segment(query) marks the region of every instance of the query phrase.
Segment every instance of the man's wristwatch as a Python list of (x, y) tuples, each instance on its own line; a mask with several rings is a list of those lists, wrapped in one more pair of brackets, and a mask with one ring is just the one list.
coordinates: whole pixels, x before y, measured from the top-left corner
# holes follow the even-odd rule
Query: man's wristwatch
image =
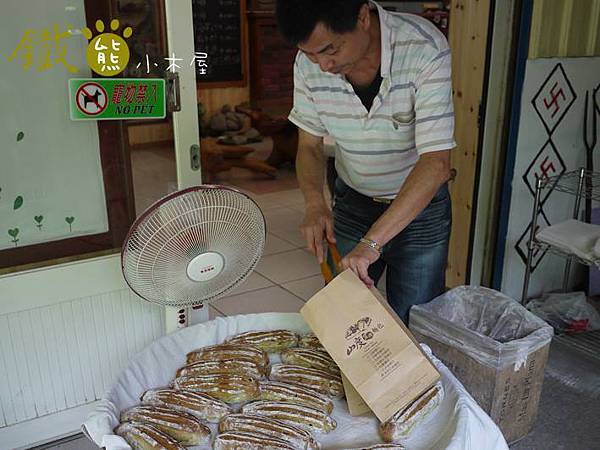
[(380, 255), (382, 251), (380, 245), (376, 242), (370, 239), (363, 237), (360, 240), (360, 242), (364, 244), (378, 252)]

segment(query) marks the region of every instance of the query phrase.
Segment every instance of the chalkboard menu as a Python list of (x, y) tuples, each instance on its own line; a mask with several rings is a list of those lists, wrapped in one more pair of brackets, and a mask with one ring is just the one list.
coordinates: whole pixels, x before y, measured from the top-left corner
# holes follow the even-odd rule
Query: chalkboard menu
[[(232, 82), (244, 80), (242, 38), (242, 24), (241, 17), (242, 9), (241, 0), (192, 0), (196, 59), (196, 78), (198, 82)], [(201, 57), (205, 57), (205, 61), (200, 61)]]

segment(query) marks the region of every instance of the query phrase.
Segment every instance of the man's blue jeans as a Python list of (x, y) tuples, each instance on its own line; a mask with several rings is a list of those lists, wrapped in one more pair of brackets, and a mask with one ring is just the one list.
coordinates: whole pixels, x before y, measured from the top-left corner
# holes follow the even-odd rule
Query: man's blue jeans
[[(451, 203), (447, 184), (443, 184), (431, 202), (415, 219), (412, 223), (383, 247), (381, 258), (370, 266), (369, 275), (377, 283), (387, 266), (386, 281), (387, 299), (391, 306), (407, 325), (410, 306), (428, 302), (445, 291), (445, 274), (451, 225)], [(364, 236), (373, 224), (391, 205), (378, 202), (353, 190), (338, 177), (335, 184), (335, 201), (333, 211), (335, 235), (338, 249), (342, 256), (348, 254), (358, 243), (360, 238)]]

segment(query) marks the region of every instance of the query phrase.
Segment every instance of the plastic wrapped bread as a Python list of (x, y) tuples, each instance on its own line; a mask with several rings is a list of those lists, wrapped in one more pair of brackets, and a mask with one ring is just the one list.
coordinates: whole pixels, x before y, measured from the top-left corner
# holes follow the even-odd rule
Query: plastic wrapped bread
[(315, 450), (319, 449), (319, 445), (312, 435), (308, 431), (273, 418), (251, 414), (232, 414), (225, 417), (219, 424), (219, 430), (221, 433), (229, 431), (256, 433), (261, 433), (270, 437), (282, 440), (300, 450)]
[(340, 376), (341, 374), (340, 369), (332, 358), (326, 353), (319, 350), (300, 348), (291, 348), (281, 352), (281, 361), (286, 364), (307, 367), (325, 371)]
[(438, 382), (421, 396), (406, 408), (398, 412), (390, 419), (380, 425), (380, 432), (382, 437), (385, 442), (401, 442), (409, 437), (414, 428), (435, 410), (443, 400), (444, 392), (441, 382)]
[(140, 405), (132, 408), (121, 413), (121, 422), (136, 422), (150, 425), (184, 445), (188, 446), (209, 444), (211, 437), (211, 430), (197, 418), (189, 414), (161, 406)]
[(197, 392), (205, 393), (226, 403), (236, 403), (248, 401), (258, 398), (259, 394), (259, 385), (256, 379), (246, 375), (228, 374), (221, 375), (211, 375), (192, 377), (180, 377), (175, 379), (173, 383), (173, 387), (178, 390)]
[(270, 437), (260, 433), (236, 432), (225, 432), (217, 436), (213, 445), (213, 450), (297, 450), (295, 447), (282, 440)]
[(309, 406), (320, 410), (331, 415), (334, 406), (332, 401), (327, 397), (311, 389), (292, 384), (273, 381), (264, 381), (259, 384), (259, 400), (281, 401)]
[(142, 423), (127, 422), (119, 425), (114, 432), (125, 439), (133, 449), (138, 450), (186, 450), (186, 448), (169, 436), (163, 433), (153, 426)]
[(243, 358), (252, 360), (262, 367), (267, 367), (269, 364), (269, 358), (266, 352), (256, 347), (245, 344), (236, 344), (226, 343), (206, 347), (195, 350), (187, 354), (187, 364), (191, 364), (198, 361), (219, 361)]
[(286, 383), (295, 384), (308, 388), (335, 398), (340, 398), (344, 396), (344, 391), (341, 376), (324, 371), (316, 369), (293, 365), (283, 364), (277, 364), (272, 366), (269, 379)]
[(288, 348), (294, 347), (298, 345), (298, 336), (294, 333), (288, 330), (283, 330), (264, 331), (257, 331), (242, 333), (235, 336), (228, 340), (228, 343), (233, 344), (251, 345), (256, 347), (269, 353), (274, 352), (278, 352)]
[(327, 353), (326, 349), (323, 346), (317, 337), (314, 333), (309, 333), (302, 335), (299, 339), (298, 346), (302, 348), (306, 348), (321, 351)]
[(232, 412), (232, 409), (225, 403), (204, 393), (185, 391), (180, 391), (166, 388), (162, 389), (147, 390), (141, 397), (142, 404), (167, 407), (190, 414), (200, 419), (213, 423), (218, 423), (223, 417)]
[(324, 412), (317, 409), (302, 405), (284, 402), (268, 401), (256, 401), (242, 406), (242, 413), (262, 415), (279, 420), (304, 427), (313, 431), (319, 431), (327, 433), (335, 429), (338, 426), (334, 419)]
[(266, 378), (267, 370), (265, 366), (256, 363), (255, 359), (239, 357), (235, 359), (215, 360), (204, 360), (195, 362), (178, 369), (175, 377), (188, 376), (217, 375), (220, 374), (233, 374), (248, 375), (258, 379)]

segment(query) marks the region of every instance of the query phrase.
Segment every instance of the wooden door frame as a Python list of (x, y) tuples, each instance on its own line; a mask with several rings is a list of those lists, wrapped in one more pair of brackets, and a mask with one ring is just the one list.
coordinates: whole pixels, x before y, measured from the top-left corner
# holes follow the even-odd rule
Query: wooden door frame
[(452, 72), (455, 114), (455, 136), (458, 146), (451, 151), (452, 166), (457, 172), (456, 179), (449, 185), (452, 198), (453, 220), (446, 277), (446, 286), (453, 287), (468, 283), (473, 242), (480, 156), (482, 116), (485, 105), (484, 95), (487, 76), (487, 66), (491, 19), (493, 15), (492, 0), (480, 0), (476, 2), (468, 0), (451, 0), (449, 44), (452, 52)]

